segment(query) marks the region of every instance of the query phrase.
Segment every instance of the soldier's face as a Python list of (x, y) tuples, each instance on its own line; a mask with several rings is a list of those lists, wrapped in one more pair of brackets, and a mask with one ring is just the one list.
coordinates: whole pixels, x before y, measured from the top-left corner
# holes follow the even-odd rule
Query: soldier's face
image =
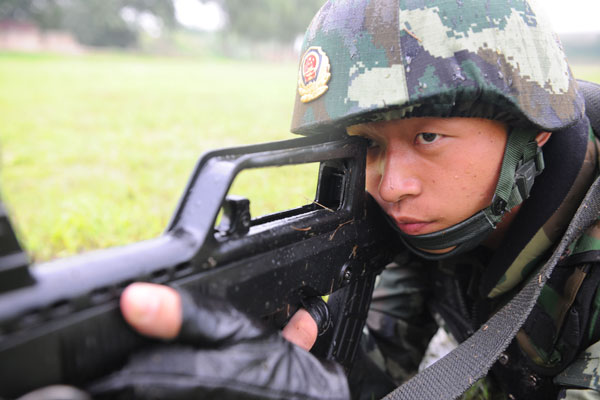
[(411, 118), (407, 119), (357, 125), (349, 128), (349, 133), (367, 137), (372, 143), (368, 151), (367, 160), (366, 182), (367, 190), (393, 219), (400, 230), (411, 236), (434, 232), (451, 226), (466, 219), (490, 204), (500, 172), (507, 136), (506, 126), (496, 121), (473, 118)]

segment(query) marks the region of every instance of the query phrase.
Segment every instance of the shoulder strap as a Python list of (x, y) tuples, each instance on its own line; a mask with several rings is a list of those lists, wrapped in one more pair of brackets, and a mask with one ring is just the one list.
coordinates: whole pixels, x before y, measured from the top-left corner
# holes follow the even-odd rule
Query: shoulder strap
[(586, 114), (589, 119), (596, 136), (600, 137), (600, 84), (581, 80), (578, 80), (579, 88), (583, 95), (585, 100), (586, 110)]

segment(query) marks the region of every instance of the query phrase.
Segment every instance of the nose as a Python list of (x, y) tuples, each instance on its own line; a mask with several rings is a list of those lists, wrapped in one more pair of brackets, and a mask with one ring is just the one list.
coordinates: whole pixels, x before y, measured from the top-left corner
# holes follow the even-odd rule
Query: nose
[(397, 202), (411, 196), (415, 196), (421, 193), (422, 187), (421, 181), (415, 171), (417, 167), (414, 159), (407, 155), (393, 149), (388, 149), (385, 155), (385, 159), (381, 161), (379, 175), (378, 193), (382, 200), (393, 203)]

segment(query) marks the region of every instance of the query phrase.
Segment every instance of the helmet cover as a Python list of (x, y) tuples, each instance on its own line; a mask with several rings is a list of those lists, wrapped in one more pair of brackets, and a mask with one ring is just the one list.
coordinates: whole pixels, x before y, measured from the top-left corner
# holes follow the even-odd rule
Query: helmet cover
[(564, 128), (578, 121), (584, 113), (584, 103), (570, 70), (560, 42), (532, 0), (329, 0), (317, 14), (306, 32), (302, 53), (291, 132), (306, 134), (321, 131), (342, 130), (352, 124), (408, 117), (430, 116), (439, 117), (477, 117), (501, 120), (510, 124), (523, 124), (550, 131)]

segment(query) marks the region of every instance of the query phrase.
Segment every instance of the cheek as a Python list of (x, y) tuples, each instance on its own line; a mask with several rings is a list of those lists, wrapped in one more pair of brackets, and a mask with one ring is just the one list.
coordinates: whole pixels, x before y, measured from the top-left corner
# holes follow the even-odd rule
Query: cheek
[(462, 172), (459, 179), (457, 179), (457, 186), (466, 204), (472, 204), (473, 208), (481, 209), (488, 206), (493, 196), (497, 180), (496, 170), (487, 166), (467, 166)]
[(481, 153), (481, 155), (463, 163), (459, 164), (447, 181), (453, 182), (453, 188), (448, 190), (454, 191), (454, 195), (446, 198), (454, 198), (458, 200), (456, 204), (461, 204), (464, 209), (464, 216), (467, 217), (484, 208), (490, 205), (497, 183), (500, 172), (502, 160), (502, 153), (495, 152), (493, 153)]

